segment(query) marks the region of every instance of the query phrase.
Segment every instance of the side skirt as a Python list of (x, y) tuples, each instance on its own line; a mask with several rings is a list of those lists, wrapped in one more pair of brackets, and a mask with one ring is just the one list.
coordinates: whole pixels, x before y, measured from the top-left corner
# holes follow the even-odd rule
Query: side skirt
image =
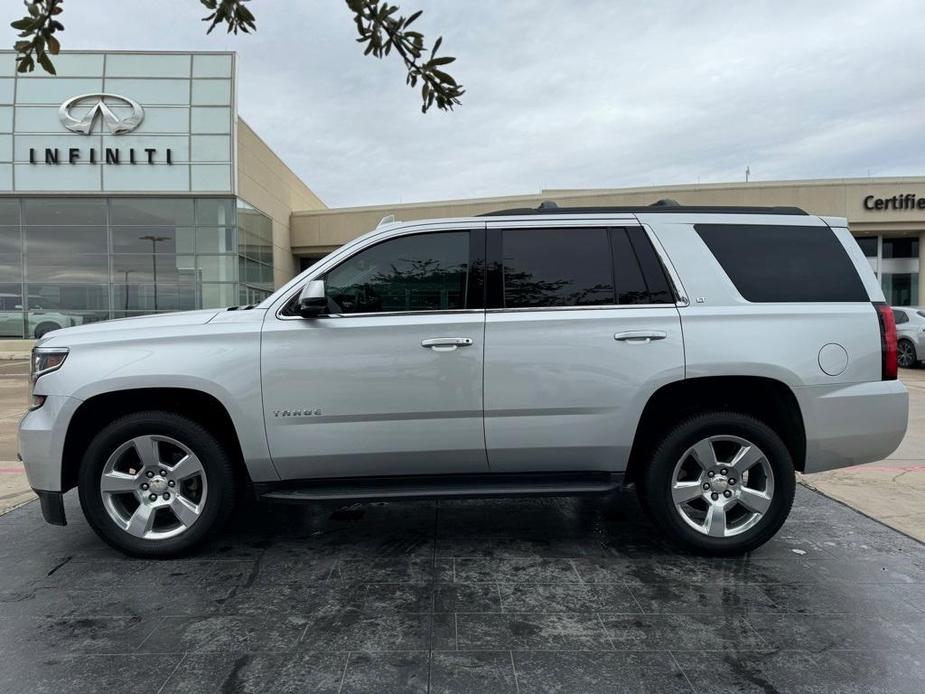
[(263, 501), (299, 503), (334, 500), (374, 500), (440, 498), (470, 498), (536, 496), (561, 496), (606, 494), (622, 488), (623, 474), (604, 472), (579, 472), (575, 473), (468, 474), (317, 479), (298, 480), (279, 483), (263, 483), (255, 485), (256, 496)]

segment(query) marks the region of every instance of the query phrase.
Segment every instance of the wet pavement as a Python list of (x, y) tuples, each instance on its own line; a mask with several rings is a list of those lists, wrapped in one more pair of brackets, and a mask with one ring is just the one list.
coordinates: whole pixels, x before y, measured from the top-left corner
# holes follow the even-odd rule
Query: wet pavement
[(35, 502), (0, 517), (0, 692), (477, 692), (481, 694), (543, 692), (922, 692), (925, 667), (925, 546), (836, 502), (800, 487), (791, 518), (776, 538), (749, 557), (721, 560), (686, 556), (665, 545), (643, 517), (632, 496), (300, 506), (251, 506), (240, 509), (234, 526), (193, 558), (168, 561), (132, 561), (105, 547), (86, 526), (73, 493), (67, 496), (69, 527), (45, 526)]

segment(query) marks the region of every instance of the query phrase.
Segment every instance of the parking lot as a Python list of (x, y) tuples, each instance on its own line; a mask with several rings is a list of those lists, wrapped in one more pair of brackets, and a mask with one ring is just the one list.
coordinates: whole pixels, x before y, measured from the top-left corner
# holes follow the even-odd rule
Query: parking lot
[[(920, 692), (925, 650), (925, 545), (811, 489), (799, 486), (792, 516), (776, 538), (749, 557), (721, 560), (682, 555), (662, 542), (629, 493), (613, 497), (383, 503), (303, 507), (251, 505), (238, 510), (231, 529), (193, 558), (168, 561), (132, 561), (105, 547), (85, 525), (74, 493), (67, 495), (68, 527), (45, 526), (36, 503), (26, 503), (0, 517), (0, 692), (493, 692)], [(912, 434), (890, 460), (853, 471), (814, 476), (807, 482), (915, 534), (921, 530), (922, 494), (896, 495), (922, 479), (925, 382), (918, 371), (904, 374), (913, 396)], [(25, 397), (25, 384), (15, 365), (5, 365), (0, 377), (6, 409), (0, 409), (0, 441), (6, 470), (3, 495), (22, 493), (10, 444), (12, 398)]]

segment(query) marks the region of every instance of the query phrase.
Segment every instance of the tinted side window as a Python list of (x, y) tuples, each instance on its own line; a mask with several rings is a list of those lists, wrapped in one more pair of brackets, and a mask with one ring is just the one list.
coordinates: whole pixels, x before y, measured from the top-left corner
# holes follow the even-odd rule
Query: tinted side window
[[(645, 231), (640, 227), (631, 227), (626, 230), (639, 266), (643, 273), (647, 295), (644, 300), (636, 303), (674, 303), (675, 298), (664, 269)], [(621, 273), (620, 264), (615, 256), (616, 268), (615, 274)], [(634, 303), (626, 300), (619, 303)], [(628, 268), (622, 272), (629, 272)]]
[(821, 226), (809, 226), (698, 224), (695, 229), (745, 299), (752, 302), (868, 302), (869, 297), (848, 255), (830, 228)]
[(462, 231), (411, 235), (388, 240), (361, 251), (329, 272), (325, 278), (328, 297), (332, 303), (332, 313), (358, 313), (463, 309), (466, 305), (466, 299), (469, 253), (469, 232)]
[(909, 318), (905, 312), (894, 309), (893, 311), (894, 315), (895, 322), (897, 325), (909, 322)]
[(620, 228), (611, 230), (612, 253), (614, 282), (617, 304), (639, 304), (648, 303), (648, 291), (640, 264), (637, 260), (637, 255), (632, 245), (625, 229)]
[(615, 303), (609, 235), (606, 228), (572, 229), (528, 229), (504, 230), (502, 237), (504, 296), (504, 307), (511, 308), (604, 305)]

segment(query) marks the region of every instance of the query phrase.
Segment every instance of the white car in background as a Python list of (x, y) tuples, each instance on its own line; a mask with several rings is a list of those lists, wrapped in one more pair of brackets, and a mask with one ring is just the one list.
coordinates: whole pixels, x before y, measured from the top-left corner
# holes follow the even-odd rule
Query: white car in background
[(898, 342), (898, 365), (905, 368), (914, 368), (925, 359), (925, 309), (918, 307), (892, 307), (896, 323)]
[[(50, 300), (37, 296), (29, 296), (30, 311), (28, 315), (27, 337), (39, 339), (51, 331), (83, 324), (84, 318), (79, 315), (63, 313), (51, 305)], [(22, 298), (19, 294), (0, 294), (0, 335), (16, 337), (22, 337), (23, 311)]]

